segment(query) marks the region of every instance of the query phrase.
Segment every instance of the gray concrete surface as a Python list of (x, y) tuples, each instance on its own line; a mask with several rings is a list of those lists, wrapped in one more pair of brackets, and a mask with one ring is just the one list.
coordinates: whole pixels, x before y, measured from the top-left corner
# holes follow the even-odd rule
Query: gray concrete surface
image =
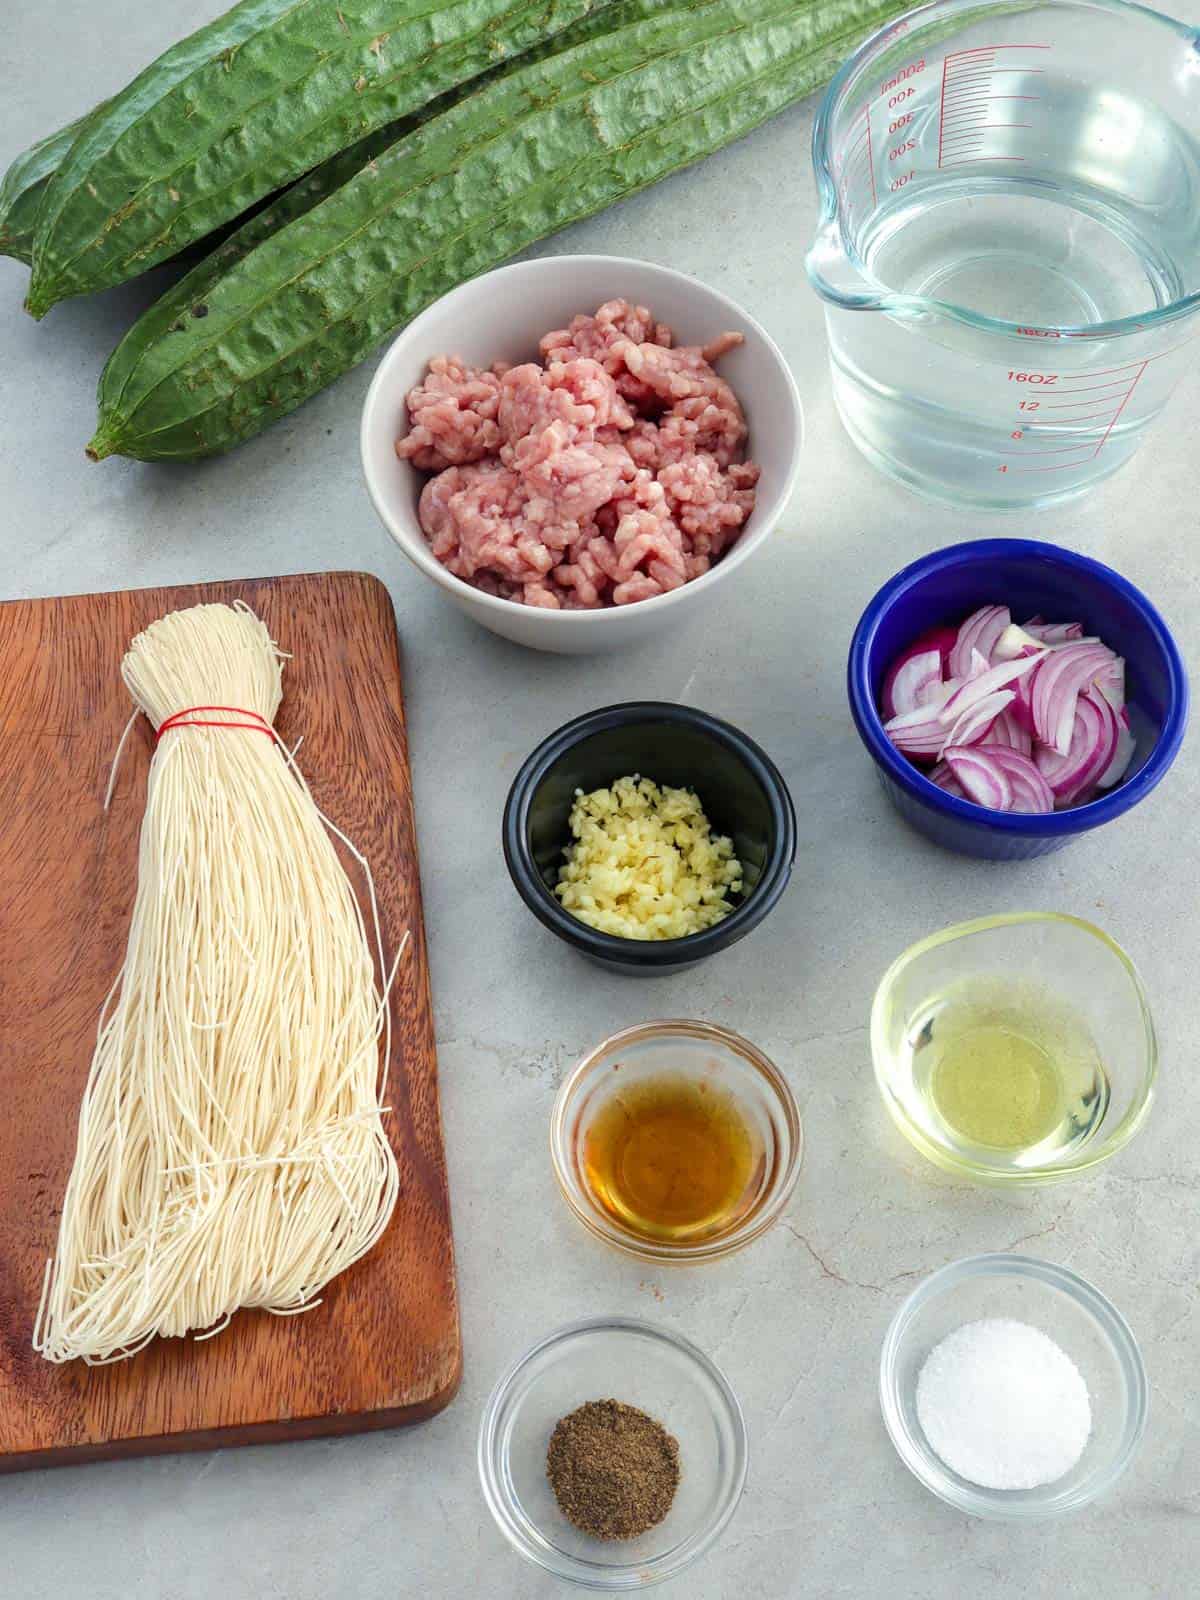
[[(705, 628), (669, 634), (628, 660), (549, 659), (506, 646), (454, 615), (386, 542), (359, 481), (355, 428), (371, 362), (265, 437), (223, 460), (177, 469), (83, 460), (99, 366), (154, 285), (60, 306), (39, 326), (20, 311), (24, 269), (0, 260), (0, 594), (9, 597), (337, 567), (367, 567), (389, 583), (402, 632), (463, 1315), (467, 1374), (456, 1402), (434, 1422), (405, 1433), (38, 1473), (0, 1481), (0, 1591), (16, 1600), (538, 1600), (562, 1591), (510, 1553), (483, 1508), (474, 1469), (480, 1406), (501, 1369), (534, 1339), (567, 1319), (608, 1310), (648, 1316), (690, 1335), (721, 1363), (742, 1400), (751, 1432), (750, 1486), (723, 1543), (663, 1598), (974, 1600), (1187, 1600), (1200, 1571), (1200, 1292), (1196, 949), (1198, 746), (1193, 738), (1168, 782), (1130, 818), (1041, 863), (998, 867), (937, 854), (890, 814), (846, 715), (841, 677), (848, 632), (875, 587), (911, 557), (984, 528), (1056, 539), (1112, 562), (1161, 601), (1193, 661), (1200, 641), (1196, 442), (1200, 392), (1190, 379), (1140, 458), (1092, 498), (1058, 513), (987, 523), (926, 505), (875, 475), (846, 442), (830, 403), (821, 310), (803, 281), (802, 256), (815, 208), (808, 158), (812, 102), (703, 166), (557, 239), (550, 248), (645, 255), (699, 274), (752, 307), (793, 361), (808, 411), (808, 452), (792, 513)], [(1069, 909), (1102, 922), (1142, 965), (1166, 1049), (1161, 1098), (1144, 1134), (1099, 1177), (1023, 1198), (999, 1196), (939, 1179), (886, 1123), (872, 1080), (865, 1027), (872, 989), (889, 959), (918, 935), (965, 916), (1028, 906)], [(757, 935), (699, 972), (648, 985), (597, 975), (540, 930), (510, 891), (497, 848), (499, 811), (516, 764), (541, 736), (571, 714), (634, 694), (684, 700), (728, 717), (766, 745), (792, 784), (800, 819), (800, 855), (789, 895)], [(1139, 1460), (1106, 1500), (1060, 1524), (1021, 1528), (970, 1521), (933, 1500), (900, 1465), (881, 1426), (875, 1391), (879, 1340), (900, 1299), (925, 1272), (970, 1252), (1018, 1246), (1078, 1268), (1129, 1314), (1153, 1380), (1152, 1420)], [(545, 1129), (555, 1087), (575, 1056), (612, 1028), (658, 1014), (709, 1016), (745, 1030), (787, 1070), (807, 1118), (807, 1165), (786, 1220), (745, 1255), (698, 1273), (652, 1273), (596, 1246), (565, 1216), (547, 1163)], [(0, 45), (0, 162), (117, 86), (214, 3), (163, 6), (154, 0), (56, 0), (52, 6), (6, 6)]]

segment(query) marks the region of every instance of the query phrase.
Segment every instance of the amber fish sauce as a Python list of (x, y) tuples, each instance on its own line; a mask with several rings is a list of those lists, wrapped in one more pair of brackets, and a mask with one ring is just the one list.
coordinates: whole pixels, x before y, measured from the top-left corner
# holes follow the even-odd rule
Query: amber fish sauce
[(583, 1179), (595, 1202), (623, 1229), (646, 1238), (683, 1242), (718, 1237), (734, 1228), (748, 1212), (759, 1189), (765, 1157), (761, 1138), (734, 1097), (710, 1082), (679, 1073), (632, 1081), (615, 1092), (596, 1113), (583, 1139)]

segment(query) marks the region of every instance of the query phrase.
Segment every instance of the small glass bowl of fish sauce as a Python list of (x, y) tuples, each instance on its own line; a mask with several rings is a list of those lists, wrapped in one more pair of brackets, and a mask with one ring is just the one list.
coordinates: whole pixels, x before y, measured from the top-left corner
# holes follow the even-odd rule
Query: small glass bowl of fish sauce
[(1082, 919), (1060, 913), (1014, 913), (951, 926), (915, 944), (894, 962), (879, 985), (871, 1012), (871, 1046), (877, 1082), (886, 1107), (903, 1134), (927, 1158), (953, 1174), (993, 1185), (1017, 1186), (1058, 1181), (1091, 1170), (1123, 1148), (1143, 1125), (1150, 1110), (1157, 1067), (1157, 1041), (1146, 994), (1132, 961), (1106, 933)]
[(630, 1027), (603, 1041), (572, 1070), (559, 1091), (551, 1117), (550, 1142), (555, 1174), (570, 1209), (591, 1233), (630, 1255), (657, 1263), (691, 1264), (722, 1258), (759, 1237), (777, 1220), (795, 1188), (803, 1156), (803, 1130), (798, 1106), (783, 1074), (757, 1047), (735, 1033), (704, 1021), (666, 1020)]

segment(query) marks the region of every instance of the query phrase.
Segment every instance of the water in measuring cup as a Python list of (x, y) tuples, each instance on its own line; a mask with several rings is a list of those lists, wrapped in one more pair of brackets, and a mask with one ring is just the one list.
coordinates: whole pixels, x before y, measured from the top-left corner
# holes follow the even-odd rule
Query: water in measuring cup
[[(1024, 336), (998, 336), (943, 317), (835, 312), (829, 321), (835, 399), (852, 438), (877, 465), (915, 487), (955, 503), (997, 508), (1050, 504), (1078, 493), (1124, 464), (1168, 398), (1178, 367), (1157, 353), (1185, 341), (1192, 329), (1166, 333), (1153, 349), (1128, 338), (1062, 340), (1045, 331), (1056, 326), (1086, 326), (1139, 315), (1172, 302), (1185, 292), (1168, 235), (1153, 230), (1154, 218), (1113, 202), (1113, 194), (1138, 193), (1137, 172), (1114, 173), (1080, 161), (1078, 183), (1065, 170), (1051, 183), (1021, 178), (1016, 165), (938, 162), (939, 122), (930, 115), (914, 142), (917, 178), (880, 204), (860, 230), (856, 246), (871, 278), (895, 292), (936, 299), (1022, 327)], [(1059, 136), (1067, 147), (1103, 123), (1103, 95), (1080, 96), (1076, 86), (1069, 115), (1060, 119)], [(1139, 160), (1171, 159), (1165, 126), (1143, 131)]]

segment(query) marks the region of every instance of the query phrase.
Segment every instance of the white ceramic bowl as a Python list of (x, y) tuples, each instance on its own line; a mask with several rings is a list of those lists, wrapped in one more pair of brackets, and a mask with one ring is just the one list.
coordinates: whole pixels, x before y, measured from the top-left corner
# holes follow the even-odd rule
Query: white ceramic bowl
[[(523, 645), (562, 654), (623, 648), (647, 638), (706, 604), (763, 543), (779, 521), (793, 487), (803, 435), (802, 404), (789, 368), (774, 341), (748, 313), (723, 294), (673, 269), (622, 257), (566, 255), (516, 263), (469, 281), (434, 303), (399, 335), (382, 359), (366, 397), (361, 424), (361, 453), (368, 491), (381, 520), (402, 551), (461, 610), (492, 631)], [(394, 444), (406, 427), (405, 397), (434, 355), (451, 352), (474, 364), (535, 359), (539, 336), (615, 297), (644, 304), (673, 328), (680, 343), (703, 343), (726, 330), (743, 332), (745, 344), (721, 358), (720, 369), (740, 397), (747, 415), (750, 455), (762, 468), (756, 507), (737, 543), (711, 572), (670, 593), (630, 605), (594, 611), (556, 611), (526, 606), (484, 594), (451, 574), (432, 556), (417, 519), (417, 502), (426, 476), (395, 456)]]

